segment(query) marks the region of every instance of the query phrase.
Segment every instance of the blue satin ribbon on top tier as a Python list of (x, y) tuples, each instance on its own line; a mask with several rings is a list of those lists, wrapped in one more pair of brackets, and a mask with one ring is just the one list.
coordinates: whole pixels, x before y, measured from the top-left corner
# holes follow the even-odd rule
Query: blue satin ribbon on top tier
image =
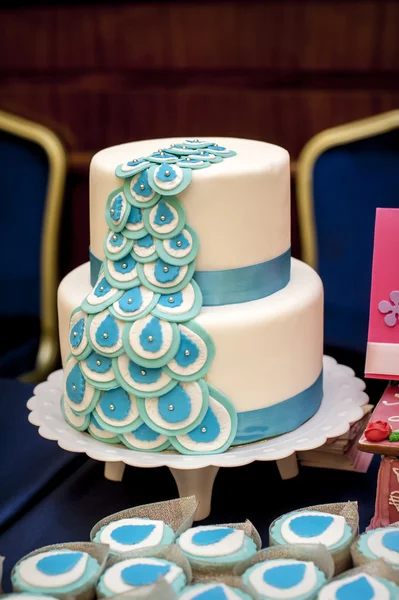
[[(289, 248), (286, 252), (270, 260), (254, 265), (232, 269), (212, 271), (195, 271), (194, 278), (203, 293), (203, 306), (216, 306), (241, 303), (260, 299), (273, 294), (284, 288), (290, 282), (291, 249)], [(102, 262), (90, 252), (91, 278), (91, 286), (95, 285)]]
[(290, 398), (271, 406), (255, 410), (238, 413), (238, 426), (237, 433), (232, 445), (233, 446), (250, 443), (281, 435), (288, 432), (295, 430), (313, 416), (318, 410), (321, 404), (323, 396), (323, 370), (313, 384), (303, 391)]

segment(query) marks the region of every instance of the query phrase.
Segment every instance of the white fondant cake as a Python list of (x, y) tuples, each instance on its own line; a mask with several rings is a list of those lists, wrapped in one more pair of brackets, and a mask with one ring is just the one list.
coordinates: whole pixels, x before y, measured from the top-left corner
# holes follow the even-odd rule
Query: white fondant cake
[[(290, 248), (290, 179), (289, 156), (286, 150), (277, 146), (256, 141), (232, 138), (212, 138), (211, 142), (216, 142), (238, 154), (231, 160), (226, 159), (207, 168), (195, 170), (193, 174), (193, 184), (177, 195), (187, 212), (187, 222), (196, 232), (200, 241), (200, 250), (196, 262), (196, 270), (220, 270), (254, 265), (281, 255)], [(112, 191), (121, 186), (121, 180), (115, 174), (116, 167), (133, 158), (148, 155), (159, 149), (181, 142), (183, 138), (167, 138), (128, 143), (102, 150), (93, 157), (90, 168), (90, 240), (91, 250), (101, 261), (104, 257), (103, 246), (108, 227), (104, 217), (107, 198)]]
[[(212, 143), (171, 139), (137, 142), (103, 150), (93, 158), (90, 173), (90, 218), (91, 262), (77, 268), (64, 278), (58, 292), (59, 327), (62, 358), (67, 375), (62, 408), (69, 424), (114, 444), (116, 437), (131, 448), (155, 451), (167, 448), (170, 444), (183, 453), (204, 453), (224, 451), (232, 444), (250, 443), (295, 429), (316, 412), (322, 399), (323, 289), (319, 276), (308, 266), (290, 257), (290, 178), (288, 153), (281, 148), (261, 142), (228, 138), (211, 139)], [(147, 344), (157, 330), (162, 344), (155, 350)]]

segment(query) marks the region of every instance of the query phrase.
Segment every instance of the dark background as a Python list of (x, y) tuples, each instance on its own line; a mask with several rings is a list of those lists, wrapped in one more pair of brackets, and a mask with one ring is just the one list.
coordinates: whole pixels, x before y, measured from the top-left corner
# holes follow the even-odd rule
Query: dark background
[[(294, 182), (296, 158), (309, 138), (325, 128), (396, 108), (399, 103), (399, 2), (395, 0), (312, 0), (154, 1), (62, 3), (10, 2), (0, 10), (0, 107), (46, 124), (60, 133), (69, 151), (69, 167), (62, 232), (62, 275), (87, 259), (89, 239), (88, 216), (88, 172), (91, 155), (103, 147), (139, 139), (172, 135), (185, 136), (228, 135), (266, 140), (286, 147), (291, 155)], [(299, 256), (295, 206), (293, 202), (293, 254)]]

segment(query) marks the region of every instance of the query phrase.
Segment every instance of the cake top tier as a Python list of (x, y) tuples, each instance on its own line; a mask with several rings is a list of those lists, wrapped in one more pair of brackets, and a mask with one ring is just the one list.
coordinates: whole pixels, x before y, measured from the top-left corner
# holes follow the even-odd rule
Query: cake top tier
[[(192, 182), (186, 189), (176, 194), (186, 210), (188, 223), (196, 230), (200, 241), (200, 248), (195, 269), (200, 271), (232, 269), (262, 263), (282, 255), (290, 247), (290, 188), (289, 155), (283, 148), (263, 142), (236, 138), (221, 138), (211, 136), (203, 138), (235, 152), (236, 156), (211, 164), (209, 168), (192, 170)], [(117, 167), (132, 160), (147, 156), (160, 149), (167, 151), (171, 144), (184, 144), (184, 138), (165, 138), (128, 143), (102, 150), (93, 157), (90, 169), (90, 213), (91, 251), (99, 259), (103, 259), (103, 241), (107, 231), (107, 226), (104, 215), (107, 198), (112, 191), (122, 186), (125, 181), (115, 174)]]

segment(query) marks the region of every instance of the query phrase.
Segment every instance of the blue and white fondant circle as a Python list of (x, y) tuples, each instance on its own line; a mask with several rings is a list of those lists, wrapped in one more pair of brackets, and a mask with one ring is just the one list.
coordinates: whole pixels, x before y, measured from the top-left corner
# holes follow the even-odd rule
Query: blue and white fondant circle
[(147, 548), (152, 548), (161, 544), (172, 544), (175, 536), (173, 529), (163, 521), (144, 518), (131, 517), (133, 518), (125, 518), (114, 521), (102, 527), (96, 534), (93, 541), (109, 545), (111, 552), (119, 553)]
[(148, 234), (147, 233), (144, 228), (143, 215), (141, 208), (131, 205), (128, 219), (126, 220), (125, 227), (123, 230), (123, 233), (127, 238), (135, 241), (144, 237)]
[(88, 357), (80, 362), (80, 367), (86, 381), (91, 385), (102, 390), (117, 387), (117, 384), (112, 366), (112, 360), (110, 357), (104, 356), (94, 351), (92, 351)]
[(141, 285), (133, 288), (126, 290), (119, 299), (110, 306), (109, 311), (115, 317), (123, 321), (134, 321), (148, 314), (157, 304), (159, 300), (159, 294), (154, 294), (154, 292)]
[(141, 366), (158, 367), (166, 365), (174, 356), (178, 350), (180, 339), (180, 334), (177, 325), (160, 319), (151, 315), (149, 315), (139, 320), (127, 325), (123, 335), (125, 352), (133, 361)]
[(222, 162), (223, 158), (222, 157), (211, 152), (207, 148), (206, 150), (205, 148), (198, 151), (197, 150), (197, 154), (190, 154), (190, 157), (195, 158), (199, 157), (199, 158), (208, 162), (209, 163), (213, 163)]
[(99, 353), (108, 356), (117, 356), (123, 351), (122, 340), (122, 334), (125, 323), (115, 318), (107, 309), (95, 315), (91, 315), (88, 320), (89, 341), (93, 349)]
[(251, 600), (251, 596), (239, 589), (228, 586), (222, 583), (204, 583), (191, 586), (187, 586), (179, 596), (179, 600)]
[(161, 164), (165, 162), (168, 163), (176, 163), (178, 159), (177, 158), (176, 156), (163, 149), (159, 149), (159, 150), (146, 157), (146, 159), (150, 162), (159, 163)]
[(98, 400), (100, 392), (86, 381), (81, 369), (81, 364), (71, 355), (68, 359), (64, 371), (64, 402), (76, 413), (82, 415), (87, 414), (93, 410)]
[(129, 448), (133, 450), (151, 452), (158, 452), (167, 449), (170, 445), (168, 436), (157, 432), (150, 428), (147, 424), (143, 423), (138, 428), (131, 432), (120, 435), (120, 440)]
[(128, 238), (121, 232), (117, 233), (110, 230), (104, 242), (104, 252), (107, 258), (113, 260), (118, 260), (129, 254), (133, 247), (133, 240)]
[(71, 315), (70, 324), (70, 337), (69, 337), (71, 353), (77, 358), (84, 358), (90, 351), (90, 347), (88, 344), (88, 340), (86, 328), (87, 324), (87, 317), (86, 313), (79, 309), (75, 309)]
[(248, 569), (243, 575), (243, 582), (251, 589), (255, 590), (262, 600), (270, 600), (274, 599), (285, 600), (304, 600), (313, 599), (317, 591), (325, 584), (326, 580), (324, 573), (317, 568), (312, 562), (284, 558), (282, 559), (270, 560), (256, 564)]
[(117, 167), (116, 172), (117, 177), (124, 178), (130, 177), (148, 168), (151, 163), (147, 160), (142, 157), (140, 158), (135, 158), (122, 164)]
[(161, 579), (163, 579), (177, 592), (184, 588), (186, 581), (186, 577), (181, 567), (167, 560), (155, 558), (134, 558), (120, 561), (107, 569), (101, 577), (97, 588), (99, 593), (104, 596), (111, 596), (120, 594), (146, 586), (151, 586)]
[(175, 386), (168, 392), (158, 397), (149, 397), (143, 400), (139, 400), (139, 412), (144, 421), (154, 430), (167, 435), (180, 435), (190, 431), (202, 420), (206, 413), (209, 403), (209, 395), (208, 388), (203, 379), (188, 383), (181, 383)]
[(191, 281), (180, 291), (173, 293), (162, 293), (158, 298), (157, 304), (153, 310), (153, 314), (158, 317), (167, 320), (180, 323), (193, 319), (199, 314), (202, 304), (202, 294), (198, 285), (195, 281)]
[(185, 434), (170, 438), (171, 443), (180, 453), (187, 454), (195, 453), (210, 454), (224, 452), (231, 444), (235, 437), (237, 430), (237, 415), (234, 407), (228, 399), (212, 386), (208, 385), (209, 393), (209, 404), (208, 409), (200, 423), (193, 429)]
[(109, 228), (116, 232), (121, 232), (124, 228), (130, 212), (130, 206), (127, 201), (122, 188), (119, 188), (110, 194), (107, 201), (105, 217)]
[[(109, 259), (104, 262), (104, 270), (107, 278), (119, 291), (132, 288), (140, 284), (140, 280), (138, 276), (137, 263), (135, 259), (129, 253), (128, 255), (116, 261), (110, 260)], [(123, 291), (116, 297), (112, 298), (112, 301), (108, 303), (108, 306), (118, 299), (123, 293)]]
[(73, 411), (69, 404), (65, 400), (64, 394), (61, 399), (61, 407), (62, 413), (66, 421), (70, 426), (79, 431), (84, 431), (88, 428), (90, 421), (90, 414), (78, 414)]
[(178, 350), (175, 356), (167, 365), (167, 372), (173, 377), (181, 381), (193, 381), (205, 376), (215, 355), (215, 347), (212, 339), (203, 328), (194, 322), (189, 322), (184, 324), (179, 324), (180, 338), (180, 342)]
[[(185, 211), (183, 206), (177, 198), (171, 196), (167, 198), (161, 198), (157, 205), (145, 211), (143, 215), (144, 221), (147, 231), (157, 239), (168, 239), (175, 238), (182, 231), (185, 224)], [(194, 244), (194, 239), (191, 243)], [(186, 239), (188, 240), (188, 235)]]
[(91, 580), (99, 569), (99, 565), (97, 561), (85, 552), (62, 549), (39, 553), (21, 560), (16, 566), (12, 576), (13, 584), (24, 591), (43, 591), (57, 593), (63, 593), (72, 592)]
[(117, 380), (122, 387), (128, 391), (140, 397), (151, 397), (155, 395), (165, 394), (176, 386), (178, 382), (174, 380), (161, 368), (143, 367), (137, 364), (124, 354), (114, 360), (114, 368)]
[(174, 265), (181, 266), (189, 263), (194, 260), (198, 252), (199, 246), (198, 237), (193, 229), (186, 225), (186, 227), (177, 235), (171, 238), (162, 240), (158, 239), (156, 241), (156, 249), (159, 256), (167, 263)]
[(353, 533), (350, 527), (343, 516), (310, 510), (291, 513), (282, 517), (275, 522), (271, 530), (271, 536), (275, 544), (295, 544), (300, 543), (323, 544), (330, 550), (336, 550), (350, 543)]
[(361, 535), (357, 541), (357, 547), (360, 553), (369, 558), (374, 559), (382, 559), (395, 567), (399, 566), (399, 528), (395, 527), (385, 527), (370, 531)]
[[(86, 313), (91, 314), (99, 313), (109, 306), (120, 297), (123, 293), (120, 289), (113, 287), (105, 277), (100, 277), (100, 278), (96, 285), (86, 298), (82, 301), (82, 308)], [(114, 265), (116, 263), (109, 261)]]
[(125, 433), (131, 431), (136, 428), (142, 423), (137, 406), (137, 401), (135, 396), (126, 392), (121, 386), (113, 389), (102, 391), (93, 413), (96, 420), (104, 430), (116, 433)]
[(254, 541), (241, 530), (226, 526), (201, 526), (189, 529), (180, 535), (176, 543), (187, 557), (191, 561), (210, 562), (214, 564), (233, 563), (250, 558), (256, 553), (257, 549)]
[(132, 253), (133, 258), (138, 262), (149, 262), (154, 261), (157, 257), (156, 248), (156, 244), (154, 239), (149, 233), (147, 235), (139, 239), (134, 241)]
[(397, 600), (399, 597), (399, 587), (389, 581), (373, 577), (365, 573), (361, 573), (356, 575), (341, 578), (331, 582), (322, 588), (318, 596), (318, 600)]
[(195, 267), (194, 261), (187, 265), (179, 266), (171, 265), (167, 263), (160, 258), (155, 261), (143, 264), (138, 264), (137, 269), (138, 275), (143, 285), (160, 294), (172, 294), (176, 292), (180, 292), (190, 281), (194, 273)]
[(133, 176), (131, 180), (126, 178), (124, 188), (126, 197), (131, 204), (139, 208), (144, 207), (150, 207), (157, 203), (161, 195), (149, 185), (148, 174), (148, 170), (144, 170)]
[(159, 165), (155, 165), (149, 168), (148, 173), (148, 181), (153, 190), (164, 195), (179, 193), (185, 189), (190, 183), (192, 178), (191, 169), (187, 168), (182, 168), (174, 164), (164, 163)]
[(88, 432), (92, 435), (91, 436), (100, 441), (105, 442), (110, 444), (114, 444), (119, 443), (119, 436), (113, 432), (105, 430), (99, 423), (96, 419), (92, 413), (90, 416), (90, 420), (88, 428)]

